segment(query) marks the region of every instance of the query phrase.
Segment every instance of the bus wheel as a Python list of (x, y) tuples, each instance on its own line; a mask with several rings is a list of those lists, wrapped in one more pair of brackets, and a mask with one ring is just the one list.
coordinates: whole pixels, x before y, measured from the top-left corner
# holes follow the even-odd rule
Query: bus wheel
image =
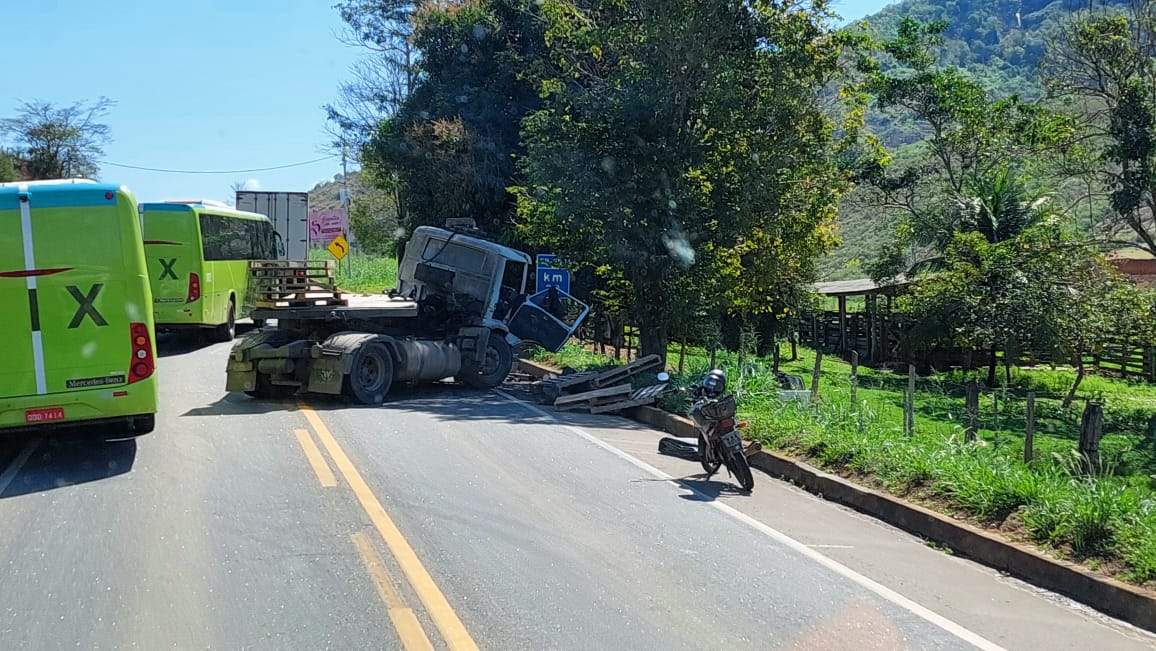
[(133, 417), (129, 421), (130, 432), (134, 435), (142, 435), (147, 434), (153, 431), (155, 427), (155, 414), (147, 414)]
[(227, 312), (226, 322), (213, 329), (211, 338), (217, 342), (223, 342), (232, 341), (235, 336), (235, 301), (233, 297), (230, 297)]

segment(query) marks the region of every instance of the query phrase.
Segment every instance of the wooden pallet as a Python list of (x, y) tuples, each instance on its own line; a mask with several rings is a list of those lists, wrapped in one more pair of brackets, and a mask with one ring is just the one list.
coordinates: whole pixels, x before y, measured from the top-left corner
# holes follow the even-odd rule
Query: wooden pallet
[(272, 260), (268, 261), (251, 261), (249, 266), (250, 282), (250, 295), (255, 306), (259, 308), (286, 308), (345, 306), (349, 304), (343, 293), (337, 288), (334, 277), (334, 264), (330, 261), (309, 261)]
[(562, 396), (557, 398), (554, 402), (555, 408), (560, 410), (583, 409), (593, 414), (613, 412), (620, 411), (627, 408), (646, 405), (654, 403), (661, 394), (666, 391), (668, 384), (662, 383), (635, 390), (628, 384), (624, 384), (587, 391), (582, 393)]
[(619, 384), (628, 381), (635, 376), (661, 366), (661, 358), (657, 355), (648, 355), (648, 356), (637, 359), (625, 365), (612, 368), (598, 373), (591, 381), (591, 385), (596, 388)]
[(594, 414), (620, 411), (629, 408), (653, 404), (666, 390), (668, 385), (664, 383), (644, 387), (632, 393), (624, 400), (591, 406), (590, 413)]
[(323, 298), (286, 299), (278, 300), (257, 300), (254, 307), (266, 309), (287, 308), (316, 307), (343, 307), (348, 305), (348, 300), (339, 298)]
[(554, 406), (561, 409), (586, 408), (607, 400), (618, 401), (633, 391), (629, 385), (620, 385), (574, 394), (560, 396), (553, 401)]

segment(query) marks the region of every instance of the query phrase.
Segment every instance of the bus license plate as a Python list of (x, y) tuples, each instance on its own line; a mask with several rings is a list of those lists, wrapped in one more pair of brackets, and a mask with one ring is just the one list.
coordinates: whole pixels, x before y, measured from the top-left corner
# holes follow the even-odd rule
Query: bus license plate
[(741, 443), (740, 438), (736, 431), (732, 430), (722, 436), (722, 441), (724, 445), (730, 448), (741, 447)]
[(65, 412), (63, 407), (46, 407), (48, 408), (31, 409), (25, 411), (25, 423), (29, 424), (48, 423), (46, 422), (60, 421), (65, 419)]

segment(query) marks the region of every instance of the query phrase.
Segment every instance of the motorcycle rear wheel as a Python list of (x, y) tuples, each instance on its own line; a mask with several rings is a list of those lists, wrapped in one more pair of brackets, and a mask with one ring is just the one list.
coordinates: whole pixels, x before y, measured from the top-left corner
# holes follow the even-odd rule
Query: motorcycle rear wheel
[(724, 453), (724, 458), (727, 466), (731, 473), (744, 491), (749, 492), (753, 489), (754, 481), (750, 466), (742, 449), (734, 450), (727, 448)]
[(698, 432), (698, 447), (700, 463), (702, 467), (708, 476), (715, 474), (718, 470), (722, 463), (721, 459), (716, 458), (711, 460), (708, 455), (708, 444), (702, 432)]

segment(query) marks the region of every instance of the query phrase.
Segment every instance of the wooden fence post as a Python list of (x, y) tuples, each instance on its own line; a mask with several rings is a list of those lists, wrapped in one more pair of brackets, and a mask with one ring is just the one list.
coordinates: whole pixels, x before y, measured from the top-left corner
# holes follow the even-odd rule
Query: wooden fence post
[(1099, 446), (1103, 430), (1103, 412), (1102, 407), (1098, 402), (1088, 401), (1082, 417), (1078, 450), (1081, 456), (1081, 460), (1085, 467), (1085, 471), (1089, 472), (1093, 471), (1099, 467)]
[(911, 437), (914, 433), (914, 410), (916, 371), (914, 365), (908, 364), (908, 384), (905, 403), (904, 426), (905, 434)]
[(857, 350), (851, 350), (850, 399), (851, 405), (853, 409), (858, 409), (857, 393), (858, 379), (858, 375), (859, 355)]
[(965, 441), (976, 441), (979, 404), (979, 386), (977, 380), (973, 379), (968, 381), (966, 386), (965, 409), (966, 420), (965, 435)]
[(1033, 460), (1034, 454), (1035, 409), (1035, 391), (1028, 391), (1026, 401), (1026, 425), (1024, 443), (1023, 459), (1025, 463), (1029, 463)]
[(822, 359), (822, 351), (818, 349), (815, 352), (815, 360), (811, 382), (811, 402), (817, 402), (819, 398), (820, 382), (820, 375)]

